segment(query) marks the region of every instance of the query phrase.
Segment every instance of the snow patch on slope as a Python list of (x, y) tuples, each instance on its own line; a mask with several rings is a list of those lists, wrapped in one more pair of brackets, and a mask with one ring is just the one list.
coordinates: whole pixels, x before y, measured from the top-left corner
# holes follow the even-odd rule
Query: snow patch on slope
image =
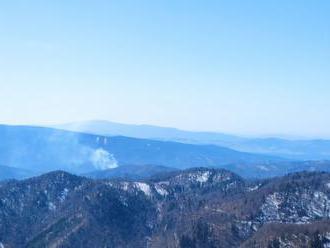
[(168, 191), (163, 188), (159, 185), (156, 184), (155, 187), (155, 189), (159, 195), (164, 196), (168, 195)]
[(208, 170), (207, 172), (203, 172), (202, 174), (197, 175), (196, 181), (201, 182), (199, 183), (204, 183), (208, 181), (210, 174), (210, 173)]
[(151, 190), (149, 185), (145, 183), (139, 182), (135, 182), (134, 184), (136, 188), (144, 193), (145, 195), (150, 196), (151, 194)]
[[(204, 172), (197, 172), (189, 173), (188, 175), (188, 179), (190, 182), (194, 182), (203, 183), (207, 182), (210, 176), (210, 172), (208, 171)], [(181, 174), (179, 177), (179, 181), (181, 177), (183, 177)]]
[(267, 196), (264, 203), (261, 207), (261, 215), (259, 219), (263, 221), (270, 222), (277, 221), (275, 222), (296, 223), (306, 223), (312, 220), (320, 218), (330, 218), (330, 200), (326, 194), (322, 192), (318, 191), (312, 192), (307, 190), (303, 192), (297, 192), (288, 194), (283, 192), (276, 192)]
[(330, 182), (325, 185), (330, 189)]
[(254, 186), (248, 187), (247, 191), (251, 192), (256, 190), (259, 189), (260, 185), (256, 185)]
[(61, 202), (64, 202), (69, 192), (70, 191), (66, 188), (64, 188), (64, 189), (61, 193), (60, 197), (59, 197)]

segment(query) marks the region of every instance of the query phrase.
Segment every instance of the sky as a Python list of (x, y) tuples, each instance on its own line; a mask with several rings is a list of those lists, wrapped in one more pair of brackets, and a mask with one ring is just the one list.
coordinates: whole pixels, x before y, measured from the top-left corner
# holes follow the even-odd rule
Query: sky
[(250, 135), (283, 135), (330, 138), (330, 0), (311, 1), (307, 0), (226, 0), (203, 1), (191, 0), (92, 0), (12, 0), (0, 2), (0, 123), (17, 124), (51, 124), (93, 119), (129, 123), (168, 126), (191, 130), (205, 130)]

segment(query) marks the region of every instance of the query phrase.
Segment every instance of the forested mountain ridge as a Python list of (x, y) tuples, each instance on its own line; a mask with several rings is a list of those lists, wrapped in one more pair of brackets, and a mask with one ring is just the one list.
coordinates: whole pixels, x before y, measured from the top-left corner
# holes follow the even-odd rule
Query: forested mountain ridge
[(37, 177), (21, 181), (8, 181), (0, 184), (0, 243), (6, 247), (161, 247), (284, 247), (284, 243), (293, 247), (315, 247), (314, 244), (328, 245), (330, 230), (330, 173), (303, 172), (272, 179), (253, 181), (247, 181), (231, 172), (224, 170), (201, 168), (184, 170), (161, 175), (146, 181), (94, 180), (72, 175), (62, 171), (53, 172)]

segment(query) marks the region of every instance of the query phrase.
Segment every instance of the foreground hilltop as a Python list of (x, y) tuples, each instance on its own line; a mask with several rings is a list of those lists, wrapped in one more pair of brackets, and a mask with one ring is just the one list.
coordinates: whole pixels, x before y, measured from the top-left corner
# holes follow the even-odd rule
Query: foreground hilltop
[(7, 247), (241, 247), (327, 247), (330, 243), (330, 173), (305, 172), (293, 174), (284, 177), (254, 182), (246, 181), (239, 176), (226, 170), (195, 168), (189, 170), (173, 172), (145, 181), (94, 180), (72, 175), (62, 171), (53, 172), (37, 177), (21, 181), (8, 181), (0, 184), (0, 245)]

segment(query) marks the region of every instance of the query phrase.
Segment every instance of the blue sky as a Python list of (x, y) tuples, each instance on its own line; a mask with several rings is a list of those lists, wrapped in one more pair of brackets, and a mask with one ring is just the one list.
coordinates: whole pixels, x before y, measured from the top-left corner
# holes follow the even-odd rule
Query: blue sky
[(278, 0), (261, 1), (257, 0), (206, 1), (184, 0), (135, 1), (115, 0), (24, 1), (12, 0), (0, 2), (0, 122), (20, 124), (57, 123), (93, 119), (109, 120), (127, 123), (145, 123), (194, 130), (209, 130), (251, 135), (279, 134), (330, 138), (330, 1)]

